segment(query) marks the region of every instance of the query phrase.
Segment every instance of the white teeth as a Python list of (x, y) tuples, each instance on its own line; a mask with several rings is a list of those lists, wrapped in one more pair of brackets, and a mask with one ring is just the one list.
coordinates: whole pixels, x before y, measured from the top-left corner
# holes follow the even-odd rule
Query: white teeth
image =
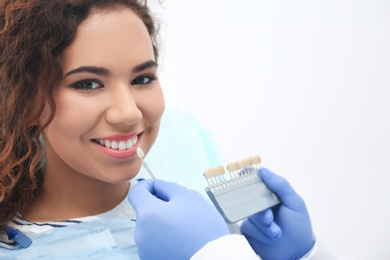
[(139, 137), (135, 136), (134, 137), (127, 140), (123, 140), (117, 141), (119, 140), (114, 140), (110, 141), (110, 140), (97, 139), (98, 143), (108, 148), (110, 148), (114, 150), (119, 150), (124, 151), (122, 150), (131, 149), (137, 142)]
[(111, 141), (111, 148), (115, 150), (118, 149), (118, 142), (116, 141)]
[(126, 149), (126, 142), (124, 141), (120, 141), (118, 145), (118, 149), (122, 151)]
[(133, 143), (132, 139), (128, 139), (126, 143), (126, 148), (129, 149), (132, 147), (133, 147), (134, 143)]

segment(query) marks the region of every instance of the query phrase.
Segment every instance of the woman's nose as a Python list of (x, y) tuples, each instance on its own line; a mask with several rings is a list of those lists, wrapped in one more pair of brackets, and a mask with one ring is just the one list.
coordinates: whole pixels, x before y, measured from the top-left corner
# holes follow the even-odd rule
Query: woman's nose
[(136, 123), (142, 119), (142, 113), (138, 107), (135, 99), (129, 89), (124, 90), (126, 91), (118, 91), (112, 96), (111, 101), (110, 107), (107, 109), (105, 117), (107, 122), (111, 124), (119, 124), (132, 125)]

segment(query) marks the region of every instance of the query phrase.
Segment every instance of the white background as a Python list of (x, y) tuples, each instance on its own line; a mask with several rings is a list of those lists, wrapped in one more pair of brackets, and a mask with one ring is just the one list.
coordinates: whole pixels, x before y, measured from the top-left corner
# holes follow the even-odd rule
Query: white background
[(214, 136), (220, 144), (227, 161), (241, 159), (254, 154), (261, 154), (265, 166), (288, 179), (296, 190), (303, 196), (309, 209), (316, 234), (335, 255), (349, 259), (390, 259), (390, 181), (390, 1), (381, 0), (313, 0), (309, 1), (215, 0), (166, 0), (157, 9), (161, 22), (162, 55), (160, 76), (168, 106), (179, 107), (195, 116)]

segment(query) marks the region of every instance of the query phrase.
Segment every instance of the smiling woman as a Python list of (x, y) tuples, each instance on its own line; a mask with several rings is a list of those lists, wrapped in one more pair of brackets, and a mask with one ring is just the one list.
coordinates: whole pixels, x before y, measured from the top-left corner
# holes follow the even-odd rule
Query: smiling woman
[[(111, 165), (129, 164), (126, 173), (107, 171), (100, 178), (113, 182), (134, 177), (139, 169), (139, 162), (132, 162), (134, 151), (118, 163), (112, 161), (119, 160), (102, 152), (101, 146), (91, 141), (96, 139), (118, 141), (139, 139), (137, 145), (144, 145), (146, 150), (151, 146), (158, 130), (158, 125), (164, 106), (162, 94), (157, 78), (156, 64), (158, 53), (155, 41), (155, 28), (147, 7), (136, 1), (53, 1), (43, 4), (38, 1), (2, 1), (1, 8), (1, 120), (1, 167), (1, 225), (12, 218), (16, 212), (25, 212), (26, 216), (31, 212), (37, 212), (34, 205), (48, 193), (59, 188), (71, 189), (73, 194), (78, 183), (92, 172), (85, 169), (99, 168), (96, 162), (101, 161)], [(124, 187), (102, 201), (107, 207), (111, 207), (126, 195)], [(44, 175), (41, 163), (41, 144), (36, 141), (41, 133), (45, 142), (45, 166)], [(66, 173), (74, 179), (60, 180)], [(110, 10), (116, 10), (116, 15), (107, 15)], [(93, 174), (99, 179), (99, 171)], [(35, 102), (28, 102), (32, 96)], [(41, 183), (41, 175), (46, 176)], [(84, 70), (88, 67), (95, 70)], [(37, 203), (42, 207), (45, 203)], [(49, 212), (45, 215), (52, 217)], [(18, 59), (14, 58), (17, 52)], [(142, 100), (141, 104), (135, 105)]]
[[(101, 10), (92, 6), (92, 12), (87, 18), (82, 20), (75, 33), (76, 37), (63, 51), (59, 63), (63, 76), (54, 85), (52, 98), (54, 105), (48, 100), (37, 120), (39, 128), (49, 124), (43, 130), (42, 135), (45, 145), (45, 163), (44, 178), (38, 193), (28, 208), (16, 209), (26, 218), (33, 221), (53, 221), (86, 216), (104, 212), (116, 206), (127, 194), (129, 183), (124, 181), (133, 178), (140, 168), (140, 162), (134, 155), (137, 147), (141, 145), (145, 151), (149, 150), (157, 135), (160, 119), (164, 109), (163, 95), (157, 77), (157, 65), (152, 40), (144, 23), (131, 8), (109, 7), (115, 11)], [(85, 189), (89, 190), (89, 196), (96, 198), (95, 203), (87, 202), (82, 200)], [(37, 92), (44, 87), (37, 84)], [(57, 194), (62, 194), (60, 201)]]
[[(142, 181), (130, 189), (130, 181), (138, 174), (142, 162), (136, 155), (137, 148), (142, 148), (145, 154), (150, 150), (157, 136), (165, 106), (157, 71), (156, 31), (146, 2), (134, 0), (61, 0), (43, 1), (33, 0), (15, 1), (1, 1), (0, 10), (0, 101), (0, 129), (0, 222), (4, 232), (0, 233), (0, 257), (14, 258), (67, 257), (101, 258), (108, 256), (115, 259), (132, 257), (146, 259), (222, 259), (231, 258), (257, 259), (259, 254), (273, 259), (299, 257), (312, 254), (317, 248), (307, 211), (302, 199), (293, 191), (286, 180), (266, 170), (258, 171), (266, 184), (276, 192), (283, 203), (273, 210), (257, 213), (243, 225), (242, 231), (246, 236), (231, 234), (221, 216), (199, 193), (176, 184), (159, 180)], [(175, 142), (173, 137), (169, 145)]]
[[(63, 174), (70, 183), (80, 183), (69, 178), (70, 171), (78, 174), (73, 175), (77, 179), (91, 178), (110, 183), (120, 182), (133, 178), (138, 171), (140, 161), (133, 156), (137, 145), (149, 150), (157, 134), (160, 119), (164, 109), (163, 95), (158, 81), (155, 61), (152, 44), (149, 34), (142, 22), (134, 12), (129, 9), (116, 10), (115, 15), (98, 12), (93, 14), (80, 24), (74, 42), (63, 52), (62, 65), (65, 75), (53, 92), (56, 108), (55, 116), (43, 134), (45, 140), (47, 161), (46, 166), (46, 178), (52, 171), (55, 178)], [(117, 149), (125, 143), (132, 143), (136, 139), (137, 143), (126, 149)], [(64, 162), (64, 170), (58, 169), (58, 161)], [(50, 157), (57, 164), (52, 167)], [(101, 146), (99, 141), (103, 141), (108, 146)], [(110, 186), (114, 191), (119, 189), (114, 185)], [(121, 190), (125, 191), (128, 187)]]

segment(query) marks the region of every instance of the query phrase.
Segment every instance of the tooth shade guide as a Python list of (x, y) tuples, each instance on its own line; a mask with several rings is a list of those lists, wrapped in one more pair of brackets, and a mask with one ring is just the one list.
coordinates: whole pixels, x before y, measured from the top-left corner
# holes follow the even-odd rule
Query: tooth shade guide
[(260, 167), (261, 160), (259, 156), (252, 156), (239, 161), (234, 161), (227, 164), (226, 168), (229, 172), (230, 178), (225, 180), (223, 167), (219, 166), (206, 169), (203, 174), (208, 182), (208, 186), (205, 190), (210, 199), (227, 223), (232, 224), (237, 222), (250, 216), (280, 203), (280, 201), (274, 193), (268, 189), (259, 176), (258, 171)]
[(145, 158), (144, 157), (144, 153), (142, 149), (143, 148), (138, 147), (137, 148), (136, 153), (137, 151), (137, 156), (141, 159)]
[(261, 157), (259, 156), (253, 156), (251, 157), (250, 158), (250, 159), (253, 165), (254, 164), (260, 164), (261, 162)]
[(225, 176), (225, 168), (222, 166), (210, 167), (205, 170), (203, 174), (209, 186), (209, 187), (213, 187), (224, 184), (226, 185), (230, 185), (231, 181), (236, 180), (241, 180), (246, 177), (251, 178), (258, 178), (257, 172), (260, 168), (260, 164), (261, 160), (260, 156), (252, 156), (241, 160), (229, 162), (226, 167), (226, 168), (229, 173), (229, 177), (227, 179)]
[(143, 159), (144, 157), (144, 153), (141, 147), (137, 147), (136, 153), (137, 151), (137, 156), (141, 159), (142, 163), (143, 166), (150, 176), (151, 178), (155, 180), (156, 179), (154, 175), (151, 171), (147, 164)]
[(206, 169), (203, 174), (207, 181), (210, 187), (211, 186), (216, 185), (216, 184), (225, 182), (226, 181), (224, 177), (225, 170), (223, 166), (218, 166), (214, 167), (211, 167)]

